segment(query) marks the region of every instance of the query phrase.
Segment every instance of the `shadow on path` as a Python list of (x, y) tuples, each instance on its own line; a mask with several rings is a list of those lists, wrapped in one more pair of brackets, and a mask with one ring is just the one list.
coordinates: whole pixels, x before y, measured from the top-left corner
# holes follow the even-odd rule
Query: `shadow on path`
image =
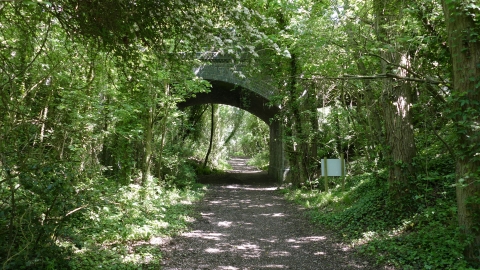
[(198, 179), (198, 182), (204, 184), (237, 184), (260, 185), (268, 185), (270, 186), (275, 184), (274, 180), (270, 177), (266, 171), (262, 171), (255, 168), (251, 166), (247, 165), (249, 158), (243, 157), (234, 157), (227, 161), (232, 167), (232, 169), (220, 174), (200, 176)]
[(163, 247), (163, 269), (169, 270), (178, 269), (228, 269), (232, 270), (245, 269), (378, 269), (359, 257), (347, 246), (336, 241), (332, 233), (320, 231), (311, 224), (304, 215), (303, 209), (286, 201), (273, 185), (268, 185), (268, 181), (261, 181), (262, 173), (247, 173), (243, 169), (239, 172), (231, 172), (213, 179), (202, 179), (206, 182), (214, 182), (209, 187), (206, 197), (196, 207), (199, 214), (190, 231), (172, 239), (170, 243)]

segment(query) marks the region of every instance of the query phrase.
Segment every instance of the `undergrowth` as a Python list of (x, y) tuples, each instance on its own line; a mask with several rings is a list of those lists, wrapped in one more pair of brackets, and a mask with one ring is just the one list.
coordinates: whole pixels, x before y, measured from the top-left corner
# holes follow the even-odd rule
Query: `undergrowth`
[(398, 203), (389, 200), (386, 179), (368, 174), (348, 178), (345, 192), (339, 185), (327, 192), (307, 188), (308, 184), (302, 189), (290, 190), (286, 189), (282, 191), (288, 199), (296, 202), (308, 208), (312, 221), (335, 231), (361, 253), (375, 258), (378, 264), (388, 264), (403, 269), (470, 269), (462, 253), (469, 239), (463, 239), (459, 231), (456, 221), (456, 208), (454, 194), (454, 187), (441, 187), (432, 188), (431, 184), (425, 183), (432, 180), (425, 177), (419, 176), (416, 184), (417, 188), (414, 192), (413, 197), (406, 202)]
[(269, 152), (267, 151), (260, 151), (260, 152), (254, 155), (247, 163), (247, 164), (256, 168), (264, 171), (268, 170), (269, 162)]
[(69, 233), (59, 239), (60, 245), (68, 246), (73, 250), (69, 265), (71, 269), (159, 269), (162, 257), (160, 251), (160, 246), (166, 237), (174, 235), (186, 229), (189, 223), (194, 219), (193, 214), (192, 203), (203, 196), (203, 189), (199, 186), (192, 188), (166, 188), (156, 183), (152, 183), (147, 188), (132, 184), (127, 186), (115, 187), (110, 183), (91, 191), (96, 193), (98, 199), (92, 202), (90, 206), (83, 210), (83, 214), (77, 220)]

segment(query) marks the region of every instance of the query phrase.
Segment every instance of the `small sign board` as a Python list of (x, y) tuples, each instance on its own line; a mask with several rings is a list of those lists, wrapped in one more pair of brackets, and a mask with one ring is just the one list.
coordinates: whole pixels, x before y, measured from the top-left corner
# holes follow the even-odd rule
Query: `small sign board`
[[(345, 165), (344, 163), (343, 174), (342, 173), (341, 167), (342, 161), (341, 159), (326, 159), (327, 161), (327, 168), (328, 176), (344, 176), (345, 174)], [(321, 162), (321, 170), (322, 176), (325, 176), (325, 167), (324, 163), (325, 159), (322, 159)]]

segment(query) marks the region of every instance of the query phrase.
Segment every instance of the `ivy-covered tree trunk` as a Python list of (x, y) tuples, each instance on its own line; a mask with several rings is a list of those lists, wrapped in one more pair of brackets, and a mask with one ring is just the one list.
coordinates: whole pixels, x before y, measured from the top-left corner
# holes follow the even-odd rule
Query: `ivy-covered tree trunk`
[(318, 90), (316, 88), (315, 84), (311, 84), (312, 89), (310, 89), (308, 102), (310, 107), (310, 113), (309, 118), (305, 121), (309, 122), (310, 130), (309, 129), (310, 144), (310, 148), (308, 152), (309, 158), (308, 157), (309, 174), (311, 179), (318, 178), (321, 174), (318, 157), (318, 142), (320, 141), (319, 122), (319, 116), (317, 108), (320, 106), (319, 103), (320, 99)]
[(304, 172), (303, 155), (302, 151), (304, 150), (302, 139), (303, 139), (302, 132), (302, 121), (300, 113), (300, 103), (298, 99), (298, 94), (296, 90), (297, 86), (296, 75), (297, 77), (297, 60), (295, 54), (292, 54), (290, 61), (290, 79), (288, 83), (289, 107), (290, 116), (288, 117), (290, 121), (289, 126), (287, 129), (286, 134), (289, 140), (287, 143), (287, 149), (289, 159), (290, 169), (290, 179), (293, 186), (300, 186), (304, 179)]
[(455, 114), (456, 127), (458, 136), (456, 169), (458, 220), (460, 227), (464, 233), (475, 238), (465, 251), (466, 258), (476, 266), (480, 266), (480, 144), (480, 42), (480, 22), (478, 18), (479, 2), (460, 0), (442, 1), (444, 11), (453, 70), (453, 96), (455, 101), (453, 105)]

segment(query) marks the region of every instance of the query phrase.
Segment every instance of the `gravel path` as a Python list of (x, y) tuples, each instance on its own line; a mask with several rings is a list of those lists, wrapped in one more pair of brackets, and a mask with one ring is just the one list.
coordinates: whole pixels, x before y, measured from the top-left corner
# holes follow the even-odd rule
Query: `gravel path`
[(370, 266), (367, 261), (360, 259), (347, 246), (337, 242), (332, 233), (320, 231), (310, 224), (299, 207), (288, 202), (276, 190), (276, 186), (268, 183), (266, 175), (262, 173), (258, 174), (248, 173), (248, 169), (242, 164), (243, 168), (234, 167), (233, 173), (202, 179), (207, 183), (209, 178), (214, 184), (210, 185), (206, 197), (197, 206), (199, 217), (193, 222), (191, 231), (171, 240), (169, 244), (163, 247), (164, 254), (162, 263), (165, 270), (182, 269), (321, 269), (382, 269)]

